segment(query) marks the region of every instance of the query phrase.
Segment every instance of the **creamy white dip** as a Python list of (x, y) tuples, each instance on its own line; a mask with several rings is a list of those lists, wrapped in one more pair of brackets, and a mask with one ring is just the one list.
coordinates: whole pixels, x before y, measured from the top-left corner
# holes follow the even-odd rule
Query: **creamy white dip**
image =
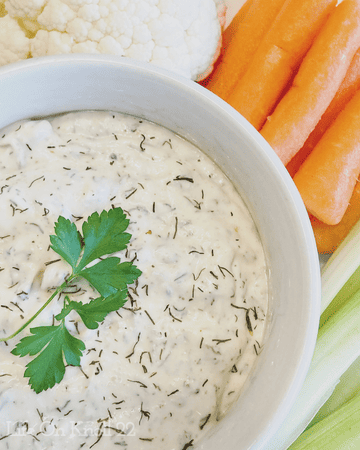
[[(194, 448), (200, 437), (219, 421), (237, 398), (262, 348), (267, 308), (267, 272), (262, 246), (253, 222), (244, 203), (224, 174), (199, 150), (168, 130), (136, 118), (108, 112), (78, 112), (46, 120), (23, 121), (8, 127), (0, 133), (0, 337), (8, 336), (19, 328), (42, 305), (71, 270), (49, 246), (49, 235), (54, 234), (54, 223), (60, 215), (75, 221), (79, 228), (92, 212), (119, 206), (127, 212), (130, 222), (128, 231), (133, 235), (127, 252), (118, 254), (122, 260), (133, 260), (142, 272), (138, 282), (130, 287), (130, 298), (122, 309), (109, 315), (96, 331), (86, 329), (75, 312), (68, 316), (68, 329), (87, 344), (80, 367), (67, 367), (63, 381), (52, 389), (37, 394), (31, 390), (24, 375), (25, 366), (32, 358), (20, 358), (10, 353), (19, 339), (29, 333), (28, 328), (14, 339), (0, 345), (0, 449), (80, 449), (183, 450)], [(63, 304), (55, 300), (30, 326), (50, 325)], [(71, 299), (87, 302), (93, 293), (84, 282), (77, 282)]]

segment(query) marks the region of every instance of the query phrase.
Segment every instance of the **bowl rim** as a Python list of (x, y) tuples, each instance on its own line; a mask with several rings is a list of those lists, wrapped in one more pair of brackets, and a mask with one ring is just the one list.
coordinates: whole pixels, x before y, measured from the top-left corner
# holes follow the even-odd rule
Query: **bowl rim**
[(95, 54), (71, 54), (40, 57), (16, 62), (0, 68), (0, 87), (2, 80), (8, 77), (15, 78), (25, 71), (38, 70), (47, 70), (55, 65), (74, 65), (78, 64), (101, 65), (113, 65), (124, 70), (139, 71), (165, 81), (192, 92), (218, 108), (245, 131), (256, 144), (262, 156), (271, 165), (288, 192), (293, 202), (292, 206), (301, 224), (304, 242), (307, 244), (304, 250), (308, 265), (310, 277), (309, 283), (310, 289), (313, 294), (309, 305), (313, 319), (309, 321), (308, 326), (304, 333), (304, 338), (302, 352), (299, 358), (299, 366), (288, 388), (286, 396), (282, 399), (276, 412), (270, 421), (267, 429), (262, 431), (257, 441), (250, 449), (259, 450), (271, 441), (271, 438), (279, 428), (293, 405), (307, 374), (315, 347), (320, 313), (321, 286), (320, 267), (315, 240), (308, 215), (300, 195), (285, 167), (266, 141), (239, 113), (224, 101), (197, 83), (167, 70), (148, 63), (139, 62), (129, 58)]

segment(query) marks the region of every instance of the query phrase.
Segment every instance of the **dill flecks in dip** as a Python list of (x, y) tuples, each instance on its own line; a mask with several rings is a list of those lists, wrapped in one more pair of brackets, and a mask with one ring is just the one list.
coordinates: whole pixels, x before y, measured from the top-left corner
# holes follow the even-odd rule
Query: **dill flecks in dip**
[[(37, 394), (31, 390), (23, 369), (30, 359), (16, 357), (9, 352), (18, 341), (0, 344), (0, 448), (19, 449), (116, 449), (122, 446), (129, 450), (180, 450), (191, 448), (227, 411), (238, 397), (242, 386), (262, 348), (267, 308), (267, 275), (262, 246), (249, 213), (228, 179), (202, 152), (169, 131), (148, 122), (111, 112), (78, 112), (46, 120), (19, 122), (2, 131), (0, 137), (0, 202), (1, 210), (0, 239), (0, 337), (7, 336), (20, 327), (49, 297), (69, 273), (69, 267), (49, 246), (49, 238), (59, 215), (72, 220), (79, 226), (92, 212), (121, 206), (130, 220), (128, 231), (132, 236), (124, 260), (133, 261), (143, 274), (129, 289), (129, 299), (123, 308), (108, 315), (97, 330), (86, 329), (73, 311), (67, 318), (68, 329), (87, 345), (79, 367), (67, 367), (64, 379), (52, 389)], [(84, 279), (71, 286), (72, 299), (87, 302), (94, 297), (94, 292)], [(55, 300), (30, 326), (49, 325), (61, 308), (61, 302)]]

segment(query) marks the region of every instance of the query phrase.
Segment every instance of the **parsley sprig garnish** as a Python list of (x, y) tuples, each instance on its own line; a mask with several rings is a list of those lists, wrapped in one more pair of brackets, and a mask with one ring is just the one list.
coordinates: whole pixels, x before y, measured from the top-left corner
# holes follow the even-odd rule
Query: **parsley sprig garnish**
[(86, 345), (80, 340), (71, 335), (66, 326), (65, 319), (71, 311), (76, 311), (87, 328), (95, 330), (108, 314), (121, 308), (127, 300), (128, 292), (128, 285), (132, 283), (141, 275), (141, 271), (131, 262), (121, 262), (120, 258), (112, 256), (95, 261), (103, 257), (126, 249), (131, 237), (126, 231), (129, 221), (121, 208), (114, 208), (107, 211), (102, 211), (100, 215), (95, 211), (82, 225), (82, 236), (74, 223), (60, 215), (55, 225), (55, 235), (50, 236), (51, 248), (63, 258), (72, 267), (72, 272), (44, 304), (25, 324), (9, 337), (0, 339), (0, 341), (7, 341), (19, 334), (46, 308), (53, 299), (67, 288), (74, 279), (85, 278), (100, 295), (88, 303), (71, 300), (68, 295), (64, 295), (64, 302), (62, 310), (55, 317), (58, 325), (34, 327), (30, 329), (31, 335), (22, 338), (11, 353), (20, 357), (37, 355), (32, 361), (27, 364), (24, 376), (29, 378), (29, 384), (36, 393), (52, 388), (56, 383), (60, 383), (65, 373), (65, 365), (80, 366), (80, 360)]

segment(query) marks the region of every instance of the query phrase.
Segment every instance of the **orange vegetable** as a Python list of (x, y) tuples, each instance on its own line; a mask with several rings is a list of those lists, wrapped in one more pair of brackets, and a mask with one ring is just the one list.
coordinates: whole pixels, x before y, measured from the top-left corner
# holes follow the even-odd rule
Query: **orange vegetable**
[(227, 48), (230, 43), (234, 37), (236, 33), (237, 28), (238, 28), (252, 6), (255, 0), (247, 0), (233, 18), (228, 26), (224, 31), (222, 39), (223, 47), (224, 49)]
[(333, 253), (347, 235), (351, 229), (360, 219), (360, 182), (357, 181), (347, 209), (341, 221), (336, 225), (327, 225), (317, 219), (313, 216), (310, 216), (312, 226), (319, 254), (320, 253)]
[(219, 57), (218, 57), (213, 66), (213, 69), (209, 75), (205, 78), (197, 82), (202, 86), (207, 88), (213, 74), (216, 70), (222, 60), (223, 54), (225, 50), (230, 44), (235, 35), (236, 30), (246, 15), (248, 11), (253, 4), (254, 0), (247, 0), (233, 18), (230, 23), (225, 29), (222, 34), (222, 45)]
[[(241, 86), (245, 86), (238, 98), (237, 95), (228, 97), (228, 103), (236, 109), (258, 130), (259, 130), (269, 112), (266, 105), (277, 103), (279, 91), (273, 86), (287, 85), (288, 79), (292, 76), (291, 63), (291, 55), (283, 50), (279, 46), (272, 45), (261, 60), (257, 62), (257, 70), (252, 73), (250, 78), (246, 73), (241, 82)], [(257, 101), (254, 101), (253, 95), (256, 91)]]
[[(212, 73), (209, 81), (207, 84), (207, 88), (220, 97), (225, 100), (237, 82), (243, 75), (247, 69), (248, 65), (259, 45), (263, 37), (269, 29), (285, 0), (254, 0), (239, 24), (232, 22), (227, 32), (224, 33), (223, 50), (221, 54), (219, 63), (216, 68)], [(235, 21), (238, 22), (237, 16)]]
[(307, 157), (311, 152), (327, 129), (347, 103), (360, 87), (360, 48), (356, 53), (351, 63), (346, 75), (335, 96), (327, 109), (299, 152), (293, 157), (286, 167), (292, 177), (293, 177)]
[(294, 176), (294, 181), (309, 212), (323, 222), (330, 225), (334, 225), (340, 222), (346, 210), (360, 172), (360, 91), (358, 91), (340, 113)]
[(299, 151), (329, 105), (343, 81), (352, 59), (360, 44), (360, 0), (344, 0), (333, 12), (317, 37), (303, 61), (291, 87), (278, 104), (274, 112), (268, 119), (261, 131), (261, 133), (278, 155), (284, 164), (288, 163), (295, 154)]
[[(336, 4), (336, 0), (287, 0), (280, 11), (268, 32), (263, 39), (252, 59), (248, 68), (243, 77), (239, 80), (226, 100), (253, 124), (255, 128), (260, 129), (267, 117), (273, 110), (299, 65), (328, 16)], [(254, 80), (259, 80), (255, 84)], [(274, 82), (280, 76), (279, 80)]]

